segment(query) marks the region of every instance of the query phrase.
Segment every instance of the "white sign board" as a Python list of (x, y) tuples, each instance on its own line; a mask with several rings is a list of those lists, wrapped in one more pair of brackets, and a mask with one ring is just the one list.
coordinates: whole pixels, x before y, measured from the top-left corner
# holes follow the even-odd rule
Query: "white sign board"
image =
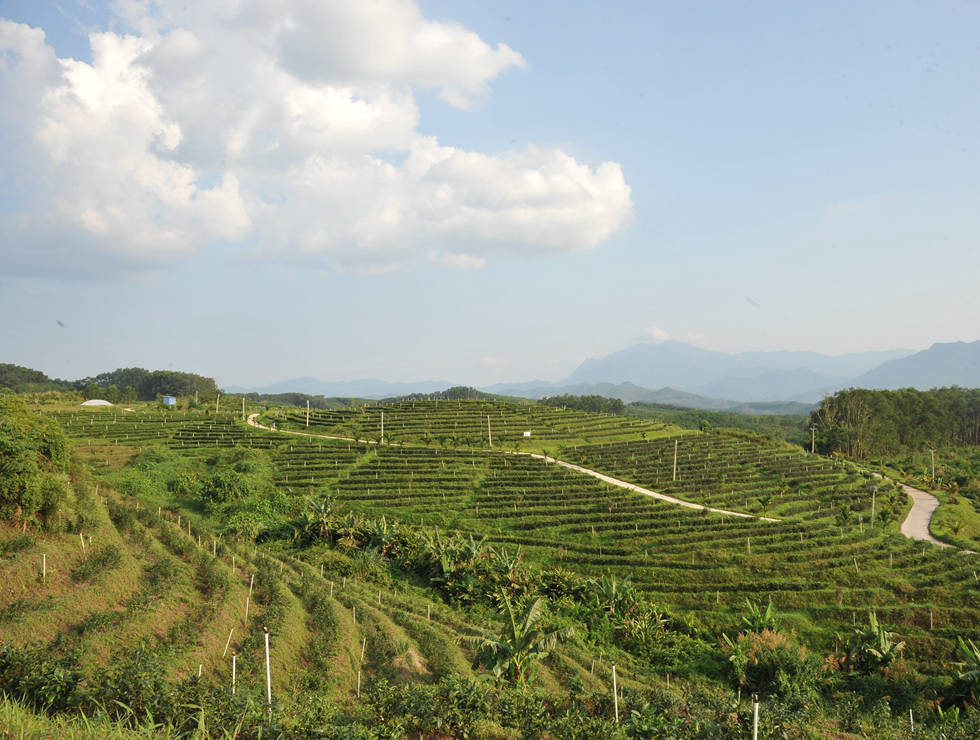
[(525, 431), (524, 430), (523, 435), (525, 438), (530, 438), (531, 436), (531, 431)]

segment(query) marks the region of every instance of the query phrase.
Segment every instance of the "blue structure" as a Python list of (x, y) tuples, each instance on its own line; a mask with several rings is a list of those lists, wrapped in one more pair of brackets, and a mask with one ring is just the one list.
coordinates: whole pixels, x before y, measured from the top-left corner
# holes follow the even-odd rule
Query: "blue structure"
[(177, 406), (177, 397), (170, 395), (164, 395), (162, 398), (162, 404), (169, 406)]

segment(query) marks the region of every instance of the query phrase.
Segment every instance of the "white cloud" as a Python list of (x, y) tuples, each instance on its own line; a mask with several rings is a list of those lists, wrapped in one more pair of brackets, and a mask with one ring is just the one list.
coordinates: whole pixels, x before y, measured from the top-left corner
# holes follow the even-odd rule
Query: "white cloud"
[(592, 168), (557, 150), (532, 148), (501, 156), (449, 147), (420, 132), (415, 91), (431, 87), (453, 106), (470, 107), (504, 71), (525, 66), (522, 56), (504, 44), (493, 46), (460, 25), (427, 20), (410, 0), (321, 1), (223, 0), (205, 3), (117, 0), (115, 24), (131, 32), (92, 34), (92, 63), (57, 58), (40, 30), (0, 20), (0, 138), (22, 144), (0, 163), (0, 178), (18, 176), (19, 202), (0, 208), (0, 226), (9, 236), (0, 261), (19, 269), (75, 269), (82, 264), (145, 267), (180, 259), (220, 243), (249, 244), (253, 258), (382, 273), (432, 259), (453, 268), (478, 269), (496, 252), (547, 254), (597, 246), (631, 218), (630, 189), (617, 162)]
[(670, 333), (663, 329), (658, 327), (650, 327), (642, 331), (642, 335), (645, 340), (656, 343), (661, 343), (670, 339)]

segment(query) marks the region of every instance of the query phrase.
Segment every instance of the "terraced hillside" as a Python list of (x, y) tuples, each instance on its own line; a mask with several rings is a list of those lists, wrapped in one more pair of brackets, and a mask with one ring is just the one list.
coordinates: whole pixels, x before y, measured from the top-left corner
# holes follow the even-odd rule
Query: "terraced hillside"
[(403, 401), (362, 407), (355, 410), (310, 410), (308, 426), (306, 411), (302, 409), (272, 411), (262, 417), (263, 423), (274, 423), (278, 428), (375, 441), (380, 440), (383, 426), (385, 442), (424, 444), (443, 447), (493, 448), (508, 450), (556, 450), (559, 446), (629, 439), (647, 439), (671, 433), (667, 425), (639, 419), (603, 414), (595, 414), (545, 405), (467, 400)]
[[(248, 711), (252, 727), (264, 724), (263, 625), (270, 627), (276, 717), (300, 736), (313, 725), (346, 727), (400, 717), (397, 727), (436, 732), (449, 706), (491, 662), (479, 644), (505, 626), (498, 611), (511, 601), (519, 612), (541, 596), (547, 625), (577, 633), (543, 660), (534, 684), (543, 705), (497, 692), (484, 693), (478, 718), (454, 719), (480, 736), (508, 736), (502, 727), (521, 727), (525, 737), (564, 736), (561, 727), (590, 736), (615, 736), (609, 693), (611, 662), (618, 666), (624, 712), (632, 706), (630, 736), (740, 736), (748, 707), (731, 705), (729, 655), (724, 640), (744, 630), (746, 602), (772, 602), (788, 640), (826, 657), (821, 680), (806, 691), (854, 691), (847, 640), (873, 609), (904, 645), (900, 672), (884, 680), (882, 692), (906, 691), (886, 713), (894, 724), (911, 709), (926, 720), (939, 690), (956, 697), (957, 638), (980, 638), (980, 582), (973, 557), (913, 543), (896, 533), (907, 503), (886, 484), (845, 465), (745, 433), (690, 434), (644, 439), (634, 427), (609, 427), (610, 417), (568, 430), (562, 454), (584, 465), (680, 498), (775, 519), (726, 516), (684, 508), (614, 486), (532, 454), (432, 440), (386, 444), (297, 436), (256, 430), (233, 418), (95, 413), (57, 416), (92, 469), (93, 517), (80, 534), (94, 543), (83, 553), (77, 533), (20, 539), (7, 530), (0, 575), (0, 635), (4, 645), (35, 641), (44, 660), (62, 660), (87, 696), (142, 702), (119, 686), (138, 645), (170, 683), (152, 709), (175, 723), (194, 720), (165, 706), (208, 701), (214, 718)], [(796, 694), (755, 679), (739, 679), (738, 685), (761, 691), (786, 712)], [(423, 430), (432, 408), (421, 403), (413, 420), (409, 404), (399, 406), (405, 429)], [(845, 738), (847, 723), (830, 702), (823, 721)], [(228, 703), (231, 654), (238, 655), (240, 694)], [(588, 429), (600, 429), (611, 441), (584, 445)], [(804, 712), (781, 726), (807, 727), (813, 716)], [(52, 573), (39, 582), (39, 556), (45, 555)], [(693, 691), (701, 697), (685, 711), (678, 702)], [(31, 659), (17, 652), (13, 665), (27, 665)]]

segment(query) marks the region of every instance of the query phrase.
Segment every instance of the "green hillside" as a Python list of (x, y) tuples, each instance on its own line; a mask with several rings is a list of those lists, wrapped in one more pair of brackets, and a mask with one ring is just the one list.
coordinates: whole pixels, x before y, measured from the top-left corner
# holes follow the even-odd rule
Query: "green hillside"
[[(843, 463), (745, 432), (680, 433), (666, 425), (544, 406), (456, 400), (402, 402), (362, 409), (313, 412), (307, 428), (304, 409), (272, 413), (278, 433), (246, 426), (239, 413), (62, 411), (40, 418), (19, 407), (15, 416), (75, 451), (58, 472), (42, 454), (37, 470), (63, 476), (76, 494), (76, 512), (57, 521), (8, 518), (0, 533), (0, 689), (7, 694), (0, 716), (23, 727), (85, 727), (79, 711), (109, 733), (131, 728), (185, 736), (394, 737), (746, 737), (751, 723), (751, 692), (762, 694), (763, 737), (904, 737), (911, 709), (919, 737), (972, 737), (979, 726), (959, 639), (980, 639), (980, 591), (974, 557), (912, 542), (896, 533), (907, 504), (889, 485)], [(523, 450), (561, 451), (561, 458), (693, 503), (745, 514), (737, 517), (682, 507), (613, 485)], [(286, 434), (286, 429), (369, 440), (384, 410), (386, 444)], [(263, 626), (269, 629), (273, 702), (267, 707)], [(25, 433), (3, 422), (3, 438), (24, 440)], [(493, 446), (479, 435), (490, 415)], [(19, 444), (25, 456), (48, 448)], [(237, 691), (231, 694), (232, 655)]]

